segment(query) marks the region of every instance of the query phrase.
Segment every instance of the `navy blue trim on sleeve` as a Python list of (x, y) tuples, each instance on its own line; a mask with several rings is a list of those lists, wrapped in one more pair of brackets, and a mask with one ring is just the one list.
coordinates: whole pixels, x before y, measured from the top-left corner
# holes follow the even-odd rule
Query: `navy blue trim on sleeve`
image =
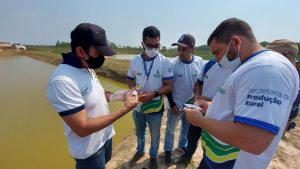
[(127, 75), (127, 79), (131, 80), (135, 80), (135, 78), (128, 76)]
[(279, 131), (280, 128), (279, 127), (269, 123), (258, 120), (245, 117), (239, 116), (234, 116), (234, 122), (238, 122), (250, 125), (256, 127), (263, 129), (272, 133), (275, 135), (277, 135)]
[(163, 77), (162, 80), (173, 80), (173, 76), (169, 76), (171, 77)]
[(208, 61), (210, 62), (207, 62), (204, 68), (203, 72), (202, 76), (203, 74), (202, 79), (204, 80), (205, 75), (210, 68), (216, 63), (216, 60), (215, 59), (211, 59), (211, 60)]
[(60, 112), (59, 113), (60, 116), (62, 117), (70, 115), (77, 113), (82, 110), (86, 108), (85, 107), (83, 104), (82, 106), (80, 106), (76, 108), (73, 109)]

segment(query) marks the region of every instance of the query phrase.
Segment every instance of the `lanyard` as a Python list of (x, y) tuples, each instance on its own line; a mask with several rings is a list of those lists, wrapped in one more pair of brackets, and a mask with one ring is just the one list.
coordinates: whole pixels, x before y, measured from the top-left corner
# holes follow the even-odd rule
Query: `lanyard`
[(147, 77), (147, 82), (149, 79), (149, 78), (153, 65), (155, 59), (155, 57), (152, 61), (148, 71), (147, 72), (146, 62), (147, 61), (143, 60), (144, 70)]

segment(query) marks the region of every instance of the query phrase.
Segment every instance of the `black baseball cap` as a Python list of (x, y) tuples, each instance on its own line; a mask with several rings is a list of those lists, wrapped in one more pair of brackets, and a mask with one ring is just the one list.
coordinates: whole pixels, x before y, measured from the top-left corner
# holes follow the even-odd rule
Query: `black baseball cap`
[(88, 45), (92, 45), (102, 54), (106, 56), (111, 56), (115, 54), (115, 53), (112, 48), (108, 45), (108, 42), (106, 37), (105, 30), (101, 27), (97, 25), (89, 23), (80, 23), (71, 33), (71, 41), (76, 43), (77, 44)]
[(183, 34), (179, 39), (177, 43), (173, 43), (172, 46), (176, 46), (187, 47), (194, 47), (195, 45), (195, 40), (194, 36), (193, 36), (190, 34)]

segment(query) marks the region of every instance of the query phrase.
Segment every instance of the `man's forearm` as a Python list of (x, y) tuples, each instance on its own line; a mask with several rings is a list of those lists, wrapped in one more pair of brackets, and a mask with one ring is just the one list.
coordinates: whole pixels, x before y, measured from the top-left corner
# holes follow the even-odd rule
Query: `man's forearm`
[(201, 96), (202, 92), (202, 87), (197, 80), (194, 85), (194, 96), (196, 97), (197, 96)]
[(87, 118), (85, 124), (82, 125), (80, 130), (77, 133), (79, 136), (84, 137), (91, 134), (103, 129), (110, 125), (115, 121), (124, 115), (131, 110), (131, 109), (124, 107), (121, 108), (121, 109), (112, 113), (102, 116), (94, 118)]
[(168, 93), (166, 95), (169, 102), (171, 108), (176, 105), (176, 104), (173, 99), (172, 94), (172, 92)]
[(113, 93), (109, 91), (105, 91), (105, 95), (107, 102), (110, 102), (110, 95)]
[(253, 154), (259, 154), (265, 150), (269, 145), (272, 141), (274, 137), (275, 136), (271, 133), (262, 129), (252, 126), (236, 122), (215, 120), (207, 117), (203, 117), (199, 120), (197, 120), (197, 126), (201, 127), (220, 140), (228, 144), (241, 149), (245, 151), (249, 152)]
[(130, 109), (123, 107), (117, 111), (114, 112), (104, 116), (102, 116), (95, 118), (88, 119), (86, 129), (89, 134), (93, 133), (102, 129), (110, 125), (115, 121), (124, 115), (131, 110), (132, 109)]
[(164, 84), (164, 86), (155, 92), (158, 92), (160, 96), (161, 95), (165, 95), (171, 92), (172, 90), (172, 83), (166, 83), (168, 84)]

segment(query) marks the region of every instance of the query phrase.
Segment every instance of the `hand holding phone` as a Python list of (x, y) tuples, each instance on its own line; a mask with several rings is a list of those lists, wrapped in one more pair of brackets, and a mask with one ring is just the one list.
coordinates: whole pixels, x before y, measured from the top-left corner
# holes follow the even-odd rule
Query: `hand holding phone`
[(202, 113), (202, 108), (196, 105), (192, 104), (183, 104), (183, 107), (190, 109), (197, 109), (201, 111)]

